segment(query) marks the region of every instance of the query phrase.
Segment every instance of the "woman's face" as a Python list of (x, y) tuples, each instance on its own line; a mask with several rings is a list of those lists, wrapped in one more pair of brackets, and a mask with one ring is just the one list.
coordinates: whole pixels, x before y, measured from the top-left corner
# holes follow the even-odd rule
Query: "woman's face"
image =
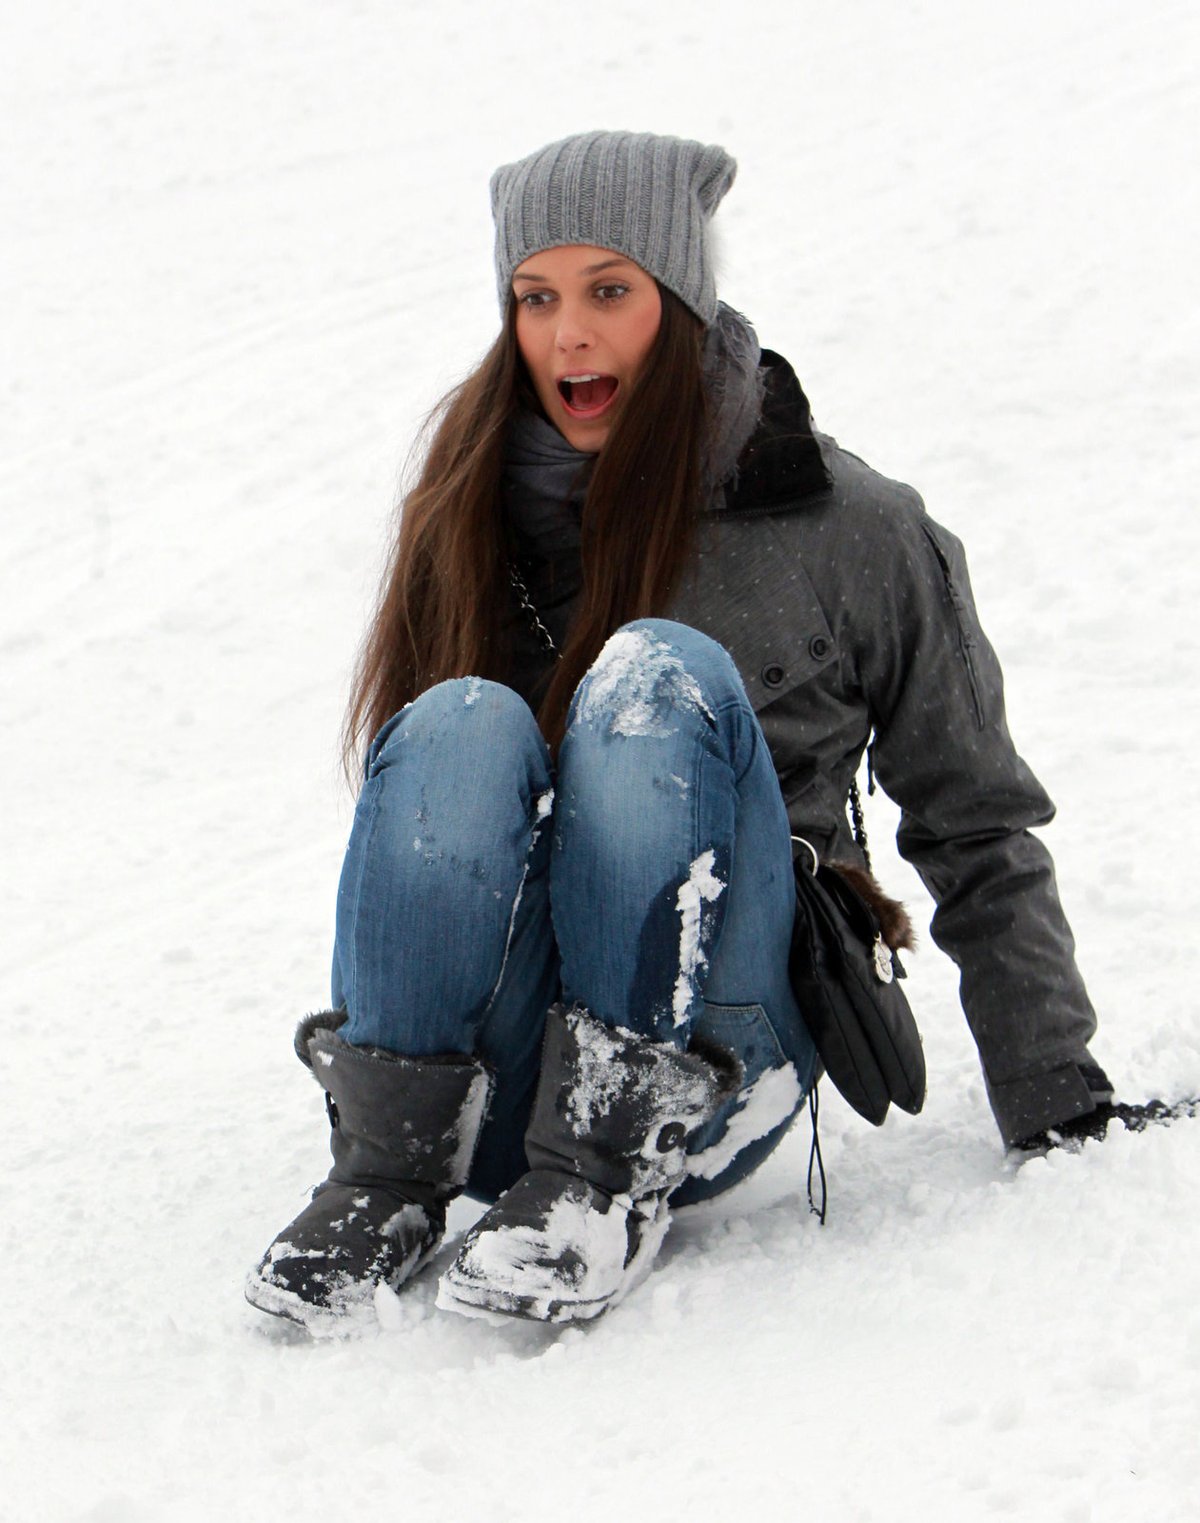
[(519, 265), (513, 274), (517, 343), (540, 402), (549, 419), (575, 449), (593, 454), (604, 446), (623, 402), (640, 373), (660, 327), (662, 304), (657, 282), (639, 266), (617, 252), (592, 246), (569, 245), (538, 252)]

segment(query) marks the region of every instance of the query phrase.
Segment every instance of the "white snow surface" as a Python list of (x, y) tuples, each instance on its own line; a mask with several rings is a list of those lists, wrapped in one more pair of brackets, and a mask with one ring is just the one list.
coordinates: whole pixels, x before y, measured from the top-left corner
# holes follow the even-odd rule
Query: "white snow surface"
[[(571, 7), (199, 0), (92, 7), (46, 0), (2, 11), (0, 482), (4, 987), (9, 1018), (0, 1209), (7, 1272), (0, 1307), (0, 1514), (14, 1523), (169, 1523), (403, 1515), (431, 1520), (802, 1518), (843, 1522), (1191, 1520), (1200, 1478), (1200, 1124), (1185, 1124), (1012, 1168), (1001, 1155), (949, 964), (924, 940), (907, 985), (923, 1026), (931, 1083), (925, 1114), (871, 1130), (828, 1092), (821, 1115), (831, 1210), (822, 1230), (804, 1202), (805, 1120), (751, 1182), (714, 1204), (678, 1214), (646, 1284), (588, 1330), (469, 1322), (434, 1309), (435, 1278), (478, 1208), (460, 1202), (436, 1263), (403, 1295), (377, 1297), (373, 1333), (315, 1344), (243, 1305), (242, 1277), (329, 1166), (321, 1094), (290, 1054), (291, 1023), (324, 1004), (335, 885), (351, 811), (335, 751), (348, 676), (384, 552), (400, 465), (421, 416), (487, 346), (496, 324), (486, 183), (491, 168), (557, 136), (599, 124), (674, 132), (728, 145), (742, 167), (721, 213), (721, 290), (798, 369), (820, 423), (883, 471), (917, 484), (934, 514), (966, 540), (983, 620), (1005, 663), (1013, 735), (1061, 808), (1047, 836), (1102, 1027), (1094, 1048), (1126, 1097), (1200, 1091), (1195, 916), (1200, 389), (1195, 134), (1200, 11), (1183, 1), (943, 0)], [(887, 847), (896, 814), (878, 795), (867, 807), (880, 876), (922, 911), (922, 889)]]

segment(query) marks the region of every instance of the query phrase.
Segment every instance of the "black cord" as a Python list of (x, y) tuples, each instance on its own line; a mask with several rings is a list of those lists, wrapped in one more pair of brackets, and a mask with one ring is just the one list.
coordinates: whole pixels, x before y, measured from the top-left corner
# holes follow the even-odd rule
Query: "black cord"
[[(812, 1130), (812, 1140), (807, 1175), (807, 1190), (810, 1213), (818, 1215), (821, 1227), (825, 1225), (827, 1208), (827, 1181), (819, 1143), (818, 1124), (819, 1105), (818, 1092), (818, 1085), (815, 1081), (809, 1093), (809, 1107)], [(813, 1196), (813, 1182), (814, 1162), (818, 1173), (821, 1191), (821, 1203), (819, 1209), (815, 1204)]]

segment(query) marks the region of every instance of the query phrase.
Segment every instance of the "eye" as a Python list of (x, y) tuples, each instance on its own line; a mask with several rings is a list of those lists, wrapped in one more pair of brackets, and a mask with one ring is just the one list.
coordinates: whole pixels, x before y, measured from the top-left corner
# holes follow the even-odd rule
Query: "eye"
[(630, 287), (626, 284), (619, 282), (611, 282), (596, 288), (595, 294), (600, 301), (607, 303), (618, 301), (629, 293)]
[(552, 293), (545, 291), (529, 291), (517, 297), (517, 304), (531, 310), (535, 310), (543, 307), (553, 301)]

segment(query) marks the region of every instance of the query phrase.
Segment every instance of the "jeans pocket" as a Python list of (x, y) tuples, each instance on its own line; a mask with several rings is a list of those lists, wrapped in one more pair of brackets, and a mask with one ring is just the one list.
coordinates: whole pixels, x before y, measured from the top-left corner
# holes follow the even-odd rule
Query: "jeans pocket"
[(692, 1033), (734, 1052), (745, 1068), (741, 1090), (688, 1141), (689, 1177), (673, 1195), (674, 1203), (684, 1205), (707, 1199), (747, 1177), (776, 1147), (804, 1101), (804, 1087), (795, 1066), (789, 1061), (761, 1004), (729, 1006), (706, 1003)]
[(733, 1052), (745, 1069), (742, 1088), (748, 1088), (766, 1069), (783, 1067), (787, 1059), (762, 1004), (720, 1005), (704, 1001), (702, 1012), (693, 1027), (693, 1035)]

